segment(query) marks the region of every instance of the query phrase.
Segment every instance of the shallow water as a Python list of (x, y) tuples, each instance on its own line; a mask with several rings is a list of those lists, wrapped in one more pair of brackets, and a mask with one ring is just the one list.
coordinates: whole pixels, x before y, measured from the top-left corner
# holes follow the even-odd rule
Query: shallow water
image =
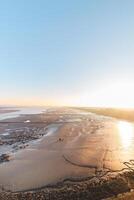
[[(39, 114), (47, 110), (45, 109), (47, 108), (37, 107), (14, 107), (9, 109), (8, 107), (7, 110), (13, 109), (18, 111), (15, 111), (13, 112), (0, 114), (0, 120), (3, 120), (13, 118), (19, 117), (20, 115), (33, 114)], [(6, 110), (5, 107), (4, 110)]]

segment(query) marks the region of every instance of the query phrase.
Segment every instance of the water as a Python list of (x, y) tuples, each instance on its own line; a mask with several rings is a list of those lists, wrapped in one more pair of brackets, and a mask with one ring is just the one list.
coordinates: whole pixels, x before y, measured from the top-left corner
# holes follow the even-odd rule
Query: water
[[(12, 107), (14, 108), (9, 108), (5, 109), (4, 107), (4, 110), (9, 110), (13, 109), (14, 111), (14, 112), (0, 114), (0, 120), (3, 120), (13, 118), (19, 117), (20, 115), (33, 114), (39, 114), (47, 110), (45, 109), (47, 108), (37, 107)], [(16, 109), (18, 111), (15, 111)]]
[(58, 130), (61, 126), (63, 124), (52, 124), (48, 126), (47, 125), (47, 130), (45, 136), (49, 136), (53, 135), (57, 130), (58, 132)]

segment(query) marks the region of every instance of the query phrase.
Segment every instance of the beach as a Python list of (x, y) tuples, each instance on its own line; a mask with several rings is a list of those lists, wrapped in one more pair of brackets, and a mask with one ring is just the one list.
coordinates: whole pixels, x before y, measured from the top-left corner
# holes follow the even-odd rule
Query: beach
[(92, 199), (97, 200), (115, 196), (121, 193), (128, 192), (134, 187), (133, 179), (134, 173), (133, 162), (134, 152), (134, 127), (133, 123), (117, 120), (113, 118), (99, 115), (77, 109), (69, 108), (49, 108), (45, 109), (42, 109), (42, 112), (34, 114), (23, 114), (15, 118), (8, 118), (0, 121), (1, 131), (1, 138), (0, 153), (9, 155), (9, 159), (2, 160), (0, 164), (0, 189), (1, 187), (0, 199), (70, 199)]

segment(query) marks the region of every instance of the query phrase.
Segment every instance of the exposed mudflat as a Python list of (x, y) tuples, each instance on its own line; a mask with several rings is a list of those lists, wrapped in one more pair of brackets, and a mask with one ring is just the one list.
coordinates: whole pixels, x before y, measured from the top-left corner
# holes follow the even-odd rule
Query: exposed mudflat
[(1, 128), (1, 139), (0, 150), (1, 154), (6, 153), (10, 155), (10, 160), (1, 162), (0, 167), (0, 183), (2, 192), (0, 197), (7, 199), (11, 198), (16, 199), (33, 199), (36, 195), (36, 199), (101, 199), (124, 192), (126, 192), (133, 188), (134, 154), (134, 124), (123, 121), (118, 121), (111, 118), (99, 116), (97, 115), (67, 108), (52, 108), (40, 114), (29, 114), (22, 115), (16, 118), (6, 119), (0, 124)]

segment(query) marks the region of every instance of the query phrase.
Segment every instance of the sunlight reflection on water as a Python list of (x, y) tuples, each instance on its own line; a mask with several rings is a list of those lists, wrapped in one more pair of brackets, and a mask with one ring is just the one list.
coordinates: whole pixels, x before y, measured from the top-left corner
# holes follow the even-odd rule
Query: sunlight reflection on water
[(118, 128), (121, 141), (121, 143), (124, 149), (128, 149), (132, 144), (134, 136), (134, 129), (133, 124), (129, 123), (130, 122), (120, 121), (118, 124)]

